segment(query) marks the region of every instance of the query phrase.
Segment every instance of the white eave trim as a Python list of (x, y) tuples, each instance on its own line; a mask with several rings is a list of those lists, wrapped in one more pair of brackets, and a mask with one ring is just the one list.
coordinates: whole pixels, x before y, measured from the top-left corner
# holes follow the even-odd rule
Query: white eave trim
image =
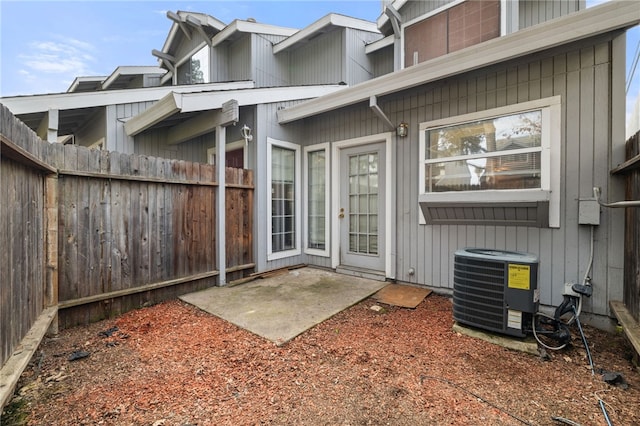
[(51, 109), (63, 110), (87, 108), (140, 102), (157, 101), (169, 93), (173, 92), (218, 91), (249, 89), (255, 87), (254, 81), (238, 81), (240, 82), (202, 84), (178, 86), (168, 86), (134, 89), (120, 89), (107, 91), (34, 95), (0, 98), (0, 103), (4, 104), (14, 115), (25, 114), (39, 112), (45, 112)]
[(253, 33), (288, 37), (299, 31), (296, 29), (276, 26), (241, 20), (235, 20), (228, 25), (220, 32), (213, 37), (212, 44), (214, 47), (223, 42), (236, 33)]
[(394, 35), (390, 35), (386, 37), (371, 43), (365, 46), (365, 53), (370, 54), (380, 50), (386, 47), (393, 46), (394, 44)]
[(70, 86), (67, 90), (68, 94), (74, 92), (81, 84), (86, 83), (95, 83), (96, 87), (103, 81), (108, 77), (104, 76), (86, 76), (84, 77), (76, 77)]
[(276, 54), (306, 40), (326, 27), (331, 26), (349, 28), (366, 31), (379, 34), (379, 31), (375, 23), (338, 14), (331, 13), (318, 20), (281, 42), (274, 45), (272, 53)]
[(159, 74), (163, 75), (168, 71), (162, 68), (154, 66), (118, 66), (113, 73), (102, 82), (102, 89), (105, 90), (112, 84), (121, 76), (128, 75), (136, 75), (155, 74)]
[(467, 72), (472, 70), (524, 56), (555, 47), (615, 30), (634, 26), (640, 23), (640, 8), (636, 2), (616, 0), (559, 18), (455, 52), (355, 85), (339, 93), (316, 99), (279, 111), (278, 118), (280, 125), (367, 100), (373, 95), (381, 96)]
[(154, 105), (126, 122), (124, 127), (128, 136), (134, 136), (169, 117), (174, 114), (214, 110), (222, 108), (223, 104), (231, 99), (236, 100), (239, 106), (243, 106), (309, 99), (333, 93), (340, 90), (344, 90), (345, 85), (324, 85), (322, 86), (313, 86), (283, 87), (235, 90), (219, 92), (170, 93)]

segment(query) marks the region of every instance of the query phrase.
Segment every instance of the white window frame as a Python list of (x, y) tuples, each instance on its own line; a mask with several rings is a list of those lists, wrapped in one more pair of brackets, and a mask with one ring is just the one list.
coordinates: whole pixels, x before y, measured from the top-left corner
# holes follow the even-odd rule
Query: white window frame
[[(267, 137), (267, 177), (266, 182), (268, 198), (267, 221), (268, 236), (267, 241), (267, 260), (270, 261), (298, 255), (301, 255), (301, 246), (302, 241), (301, 236), (302, 232), (301, 223), (301, 187), (302, 183), (301, 164), (301, 149), (300, 145)], [(295, 239), (295, 248), (283, 251), (273, 253), (272, 240), (273, 228), (272, 219), (272, 149), (274, 146), (295, 151), (295, 182), (294, 186), (295, 196), (295, 204), (294, 208), (295, 216), (295, 228), (296, 232)]]
[[(303, 228), (303, 237), (304, 251), (306, 254), (326, 257), (330, 257), (330, 215), (331, 193), (330, 189), (331, 179), (330, 170), (331, 172), (330, 146), (329, 142), (304, 147), (303, 152), (303, 166), (304, 172), (303, 185), (305, 189), (303, 196), (304, 215)], [(308, 247), (308, 234), (309, 228), (308, 211), (309, 193), (308, 189), (309, 173), (308, 154), (313, 152), (324, 151), (325, 153), (325, 245), (325, 249), (323, 250)]]
[(205, 81), (202, 83), (191, 83), (194, 84), (206, 84), (212, 82), (211, 73), (211, 66), (212, 50), (206, 42), (200, 44), (181, 59), (174, 64), (175, 71), (172, 77), (172, 85), (178, 85), (178, 68), (185, 64), (186, 62), (191, 60), (193, 56), (197, 54), (201, 51), (207, 49), (207, 61), (206, 65), (207, 69), (207, 74), (205, 74)]
[[(419, 203), (425, 203), (434, 202), (503, 204), (506, 208), (510, 203), (518, 202), (549, 201), (549, 227), (554, 228), (560, 228), (560, 181), (562, 137), (561, 96), (547, 98), (437, 120), (421, 123), (419, 129)], [(425, 175), (427, 132), (431, 129), (440, 127), (457, 125), (480, 120), (526, 112), (532, 110), (540, 110), (542, 115), (541, 154), (541, 187), (533, 189), (506, 189), (463, 191), (455, 191), (432, 193), (425, 192)], [(426, 223), (420, 208), (420, 224)]]

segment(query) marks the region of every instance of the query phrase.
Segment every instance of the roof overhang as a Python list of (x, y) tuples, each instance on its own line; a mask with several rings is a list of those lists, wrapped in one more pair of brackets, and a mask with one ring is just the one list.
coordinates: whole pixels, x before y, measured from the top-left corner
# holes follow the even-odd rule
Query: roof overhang
[(336, 28), (351, 28), (379, 34), (380, 33), (375, 23), (342, 15), (332, 13), (327, 15), (320, 19), (286, 39), (274, 45), (273, 50), (274, 54), (305, 43), (323, 33)]
[(368, 100), (372, 96), (382, 96), (446, 78), (473, 70), (524, 56), (576, 41), (616, 30), (629, 28), (640, 23), (640, 8), (636, 2), (620, 0), (609, 2), (553, 20), (455, 52), (358, 84), (333, 95), (317, 98), (277, 112), (280, 125), (291, 122), (332, 110)]
[(233, 90), (227, 91), (212, 91), (189, 93), (182, 93), (172, 92), (168, 94), (148, 109), (127, 121), (124, 126), (127, 135), (133, 136), (144, 131), (176, 114), (183, 114), (220, 109), (230, 99), (236, 100), (239, 106), (253, 105), (287, 101), (303, 100), (330, 94), (342, 90), (348, 86), (340, 85), (324, 85), (320, 86), (279, 87), (269, 88)]
[(221, 31), (213, 37), (212, 44), (214, 47), (225, 41), (236, 39), (239, 34), (244, 33), (256, 33), (261, 34), (283, 36), (288, 37), (298, 32), (298, 29), (276, 26), (241, 20), (234, 20)]
[(115, 69), (113, 73), (102, 82), (101, 90), (106, 90), (112, 86), (121, 87), (125, 86), (135, 77), (143, 75), (164, 75), (167, 71), (162, 68), (154, 66), (120, 66)]
[(240, 81), (238, 82), (201, 84), (178, 86), (165, 86), (137, 89), (131, 89), (76, 93), (67, 93), (10, 97), (0, 98), (0, 103), (4, 104), (15, 115), (44, 112), (54, 109), (59, 111), (132, 103), (136, 102), (157, 101), (169, 93), (223, 91), (255, 88), (254, 81)]
[(378, 51), (390, 46), (393, 46), (395, 38), (394, 35), (391, 35), (371, 43), (365, 46), (365, 53), (370, 54)]
[(76, 77), (70, 86), (67, 90), (67, 93), (81, 92), (88, 91), (94, 91), (98, 89), (100, 85), (107, 77), (105, 76), (86, 76), (82, 77)]
[(98, 114), (104, 113), (106, 105), (128, 104), (137, 102), (156, 101), (160, 99), (172, 90), (178, 91), (215, 90), (221, 91), (228, 90), (235, 90), (254, 87), (254, 83), (250, 80), (245, 82), (206, 84), (173, 87), (157, 87), (142, 89), (135, 89), (100, 91), (0, 98), (0, 102), (8, 107), (14, 115), (35, 131), (53, 110), (58, 116), (58, 132), (59, 136), (72, 134)]

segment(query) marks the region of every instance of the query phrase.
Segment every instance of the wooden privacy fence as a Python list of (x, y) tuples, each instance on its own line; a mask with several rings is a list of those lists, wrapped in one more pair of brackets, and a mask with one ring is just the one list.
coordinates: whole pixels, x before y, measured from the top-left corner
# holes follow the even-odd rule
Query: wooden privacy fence
[[(624, 295), (623, 301), (626, 307), (634, 318), (636, 322), (640, 322), (640, 207), (625, 209), (625, 233), (624, 286)], [(640, 131), (626, 142), (626, 159), (625, 166), (621, 170), (626, 176), (626, 189), (625, 200), (640, 200)]]
[[(179, 294), (212, 285), (218, 273), (216, 265), (216, 219), (215, 202), (217, 191), (214, 166), (203, 164), (88, 149), (74, 146), (54, 144), (49, 146), (48, 153), (51, 164), (57, 169), (59, 253), (58, 259), (59, 295), (60, 319), (62, 327), (89, 322), (148, 304), (174, 297)], [(227, 224), (227, 271), (240, 271), (253, 268), (252, 246), (252, 173), (247, 170), (229, 168), (226, 172), (226, 197), (230, 220)]]
[[(219, 190), (213, 165), (87, 149), (83, 147), (46, 143), (0, 104), (0, 365), (6, 367), (17, 347), (30, 337), (36, 346), (49, 325), (65, 327), (97, 320), (213, 285), (219, 272), (216, 253), (216, 198)], [(227, 168), (225, 172), (226, 227), (225, 231), (226, 269), (227, 279), (239, 278), (253, 268), (253, 173), (248, 170)], [(29, 335), (37, 328), (36, 336)]]

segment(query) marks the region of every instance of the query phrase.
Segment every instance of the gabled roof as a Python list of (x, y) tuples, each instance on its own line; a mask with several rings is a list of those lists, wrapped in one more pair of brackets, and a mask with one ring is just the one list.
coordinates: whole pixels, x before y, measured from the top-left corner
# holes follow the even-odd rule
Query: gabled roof
[(165, 74), (167, 70), (154, 66), (120, 66), (115, 69), (113, 73), (103, 81), (101, 86), (102, 90), (127, 88), (130, 82), (137, 77), (147, 75), (156, 75), (161, 76)]
[(177, 35), (181, 31), (185, 31), (187, 22), (194, 23), (199, 23), (200, 27), (205, 27), (213, 34), (217, 33), (223, 30), (227, 26), (223, 22), (207, 14), (182, 11), (178, 11), (177, 13), (167, 12), (167, 17), (173, 21), (172, 27), (169, 32), (162, 49), (162, 53), (168, 53), (171, 51), (171, 47)]
[(316, 21), (285, 40), (274, 45), (273, 52), (275, 54), (293, 47), (297, 47), (315, 38), (324, 33), (340, 28), (353, 28), (379, 34), (376, 24), (365, 20), (349, 17), (343, 15), (331, 13)]
[(67, 90), (67, 93), (73, 93), (91, 91), (95, 91), (99, 88), (101, 83), (107, 77), (103, 76), (85, 76), (81, 77), (76, 77), (70, 86)]
[(283, 124), (368, 100), (373, 96), (382, 96), (460, 74), (483, 67), (521, 57), (572, 42), (616, 30), (630, 28), (640, 23), (640, 8), (635, 1), (616, 0), (608, 2), (585, 10), (552, 20), (445, 55), (353, 86), (338, 93), (305, 102), (277, 112), (279, 123)]

